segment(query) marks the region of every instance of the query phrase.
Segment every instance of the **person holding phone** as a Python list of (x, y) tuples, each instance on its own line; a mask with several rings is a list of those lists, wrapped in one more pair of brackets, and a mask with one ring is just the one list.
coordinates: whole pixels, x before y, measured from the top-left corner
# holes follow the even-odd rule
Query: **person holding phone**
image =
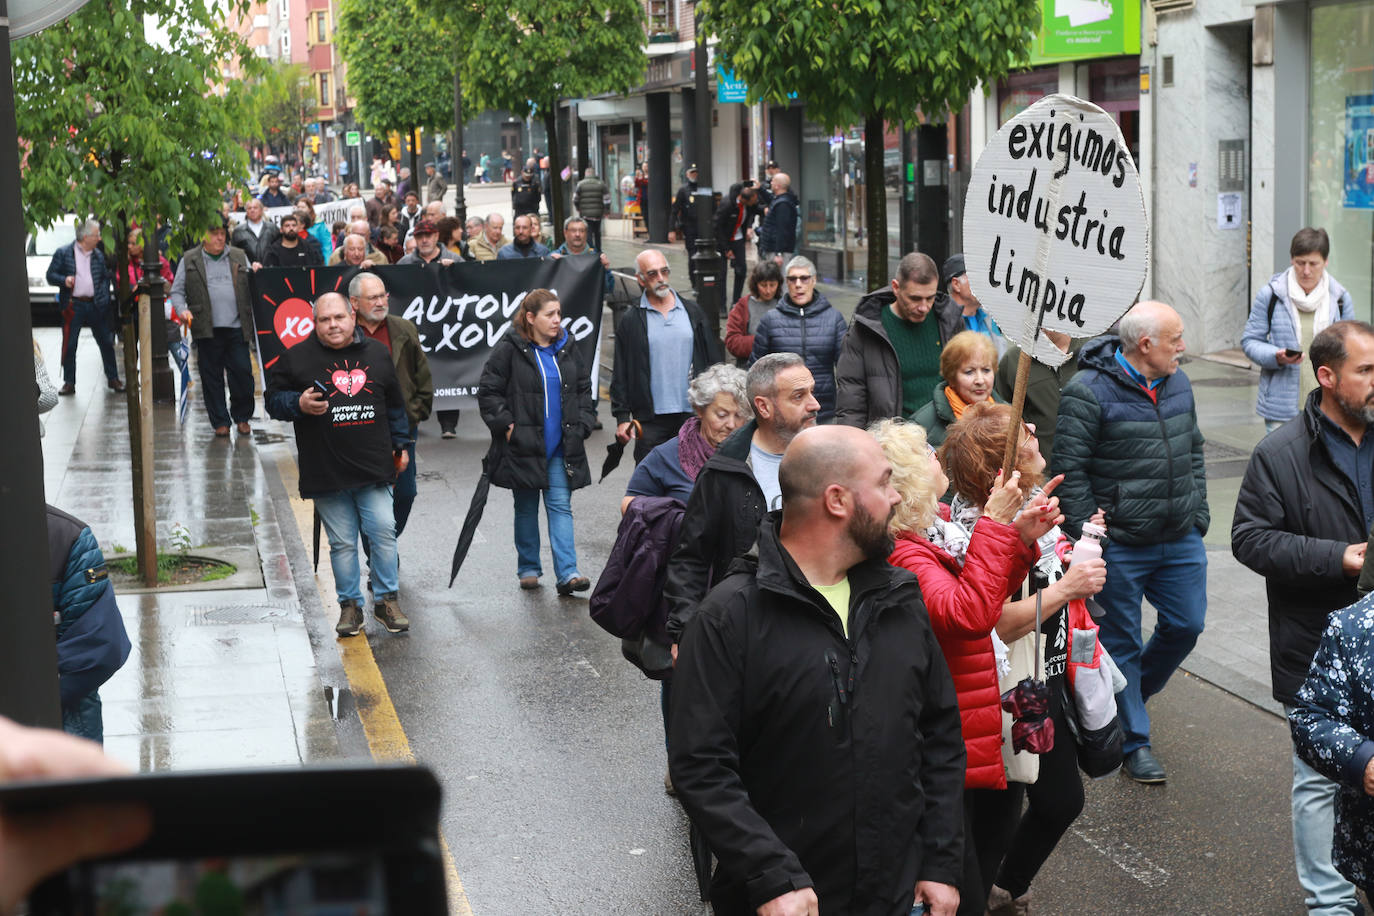
[(331, 562), (341, 613), (335, 632), (341, 637), (356, 636), (364, 626), (358, 555), (359, 534), (369, 541), (375, 617), (392, 634), (409, 630), (409, 620), (400, 608), (397, 544), (392, 492), (397, 476), (409, 467), (411, 440), (406, 398), (387, 346), (359, 331), (351, 302), (338, 292), (321, 295), (314, 303), (315, 333), (286, 352), (269, 376), (265, 400), (271, 417), (294, 422), (299, 455), (301, 497), (311, 499), (329, 537)]
[(1329, 236), (1324, 229), (1307, 227), (1297, 231), (1290, 244), (1291, 267), (1277, 273), (1255, 296), (1242, 336), (1242, 346), (1248, 358), (1260, 366), (1261, 374), (1256, 409), (1269, 433), (1300, 414), (1309, 394), (1318, 387), (1315, 371), (1303, 371), (1301, 365), (1314, 337), (1333, 323), (1354, 318), (1352, 297), (1326, 270), (1330, 246)]
[(538, 588), (541, 574), (538, 504), (542, 492), (559, 596), (588, 590), (592, 584), (578, 569), (570, 498), (572, 490), (592, 483), (584, 442), (595, 424), (590, 375), (569, 333), (562, 325), (561, 305), (555, 292), (543, 288), (531, 290), (522, 300), (509, 331), (497, 342), (483, 370), (477, 395), (480, 413), (494, 437), (488, 458), (492, 484), (513, 490), (515, 507), (514, 532), (520, 588), (528, 590)]

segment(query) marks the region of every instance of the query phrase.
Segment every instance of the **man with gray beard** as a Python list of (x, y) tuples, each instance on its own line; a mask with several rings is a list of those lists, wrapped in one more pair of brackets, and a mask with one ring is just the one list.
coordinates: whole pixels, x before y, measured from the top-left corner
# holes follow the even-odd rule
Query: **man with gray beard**
[[(1253, 452), (1238, 497), (1232, 528), (1232, 550), (1237, 560), (1265, 577), (1269, 609), (1270, 660), (1273, 697), (1291, 713), (1331, 613), (1359, 600), (1356, 583), (1366, 555), (1366, 539), (1374, 523), (1374, 436), (1368, 432), (1374, 421), (1374, 326), (1350, 319), (1332, 324), (1314, 336), (1308, 356), (1319, 387), (1309, 395), (1301, 413), (1262, 439)], [(1361, 912), (1354, 886), (1332, 866), (1332, 847), (1338, 784), (1317, 772), (1294, 753), (1291, 800), (1297, 874), (1311, 912), (1350, 914)]]

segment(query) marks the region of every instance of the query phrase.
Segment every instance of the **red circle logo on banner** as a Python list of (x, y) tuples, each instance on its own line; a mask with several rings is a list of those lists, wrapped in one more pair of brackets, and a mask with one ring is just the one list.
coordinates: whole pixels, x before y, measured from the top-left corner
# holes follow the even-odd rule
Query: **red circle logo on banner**
[(274, 326), (277, 337), (286, 348), (291, 348), (309, 337), (314, 332), (313, 309), (310, 303), (300, 298), (289, 298), (280, 304), (274, 314)]

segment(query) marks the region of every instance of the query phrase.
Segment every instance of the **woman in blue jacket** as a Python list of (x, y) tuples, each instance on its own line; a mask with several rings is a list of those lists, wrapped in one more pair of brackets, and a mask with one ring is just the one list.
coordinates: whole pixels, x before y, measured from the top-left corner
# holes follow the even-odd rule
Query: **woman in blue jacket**
[(815, 398), (821, 406), (817, 422), (830, 423), (835, 416), (836, 388), (834, 369), (848, 327), (844, 318), (816, 289), (816, 267), (808, 258), (797, 256), (789, 260), (784, 271), (785, 293), (776, 307), (763, 316), (755, 332), (751, 363), (770, 353), (791, 352), (801, 356), (815, 379)]
[(1261, 372), (1256, 411), (1264, 421), (1268, 432), (1300, 413), (1308, 394), (1317, 387), (1315, 373), (1306, 368), (1304, 355), (1315, 335), (1334, 322), (1354, 318), (1353, 301), (1348, 292), (1326, 270), (1330, 246), (1328, 234), (1323, 228), (1302, 228), (1290, 242), (1291, 267), (1275, 274), (1256, 296), (1242, 335), (1242, 346), (1248, 358), (1260, 366)]

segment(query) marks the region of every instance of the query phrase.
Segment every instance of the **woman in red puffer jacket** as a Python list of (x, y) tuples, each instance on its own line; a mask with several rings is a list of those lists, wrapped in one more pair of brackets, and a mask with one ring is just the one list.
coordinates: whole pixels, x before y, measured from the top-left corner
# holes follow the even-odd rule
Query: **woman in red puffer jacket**
[(961, 913), (980, 913), (1006, 841), (1000, 791), (1007, 787), (1002, 751), (1002, 716), (993, 633), (1007, 598), (1017, 590), (1040, 555), (1036, 540), (1059, 520), (1057, 507), (1043, 495), (1029, 502), (1023, 512), (1022, 472), (1016, 469), (1005, 483), (1000, 473), (971, 531), (940, 518), (938, 499), (950, 487), (942, 466), (919, 424), (887, 419), (872, 429), (893, 468), (892, 484), (903, 497), (890, 523), (896, 544), (889, 561), (916, 574), (935, 635), (940, 644), (956, 687), (967, 756), (965, 784), (965, 875), (961, 883)]

